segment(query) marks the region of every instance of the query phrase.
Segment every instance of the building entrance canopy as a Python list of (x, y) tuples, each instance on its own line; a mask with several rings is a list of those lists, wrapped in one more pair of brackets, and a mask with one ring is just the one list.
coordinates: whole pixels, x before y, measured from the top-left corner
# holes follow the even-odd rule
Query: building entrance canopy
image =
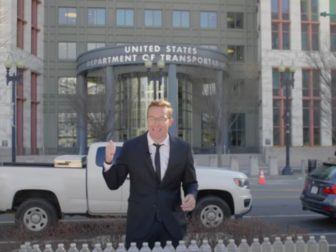
[(192, 46), (171, 44), (164, 45), (148, 44), (142, 44), (140, 45), (126, 45), (107, 48), (101, 48), (89, 51), (82, 54), (77, 58), (77, 74), (81, 74), (83, 72), (94, 69), (109, 66), (125, 65), (142, 64), (148, 60), (155, 62), (162, 60), (167, 64), (177, 64), (199, 66), (221, 70), (226, 69), (227, 61), (226, 55), (216, 50)]
[[(193, 87), (192, 79), (199, 74), (204, 82), (207, 73), (211, 72), (210, 81), (222, 87), (224, 74), (227, 69), (227, 56), (223, 53), (212, 49), (192, 46), (172, 44), (161, 45), (153, 44), (136, 44), (134, 45), (126, 45), (107, 48), (100, 48), (83, 53), (76, 60), (78, 92), (87, 104), (87, 82), (90, 75), (99, 69), (105, 86), (105, 96), (104, 114), (107, 115), (105, 124), (105, 132), (109, 132), (113, 135), (123, 139), (135, 136), (139, 130), (146, 129), (145, 120), (145, 110), (152, 99), (165, 98), (171, 102), (174, 112), (174, 118), (178, 123), (172, 125), (169, 132), (173, 135), (178, 135), (191, 142), (191, 125), (201, 123), (191, 121), (193, 111), (192, 104)], [(87, 110), (80, 115), (78, 141), (80, 148), (80, 153), (85, 153), (87, 144), (87, 123), (86, 118)], [(164, 69), (160, 69), (158, 73), (153, 72), (149, 69), (142, 71), (140, 66), (144, 66), (149, 61), (157, 65), (160, 61), (165, 63)], [(185, 73), (186, 67), (195, 68), (195, 71)], [(117, 68), (125, 70), (122, 76)], [(206, 68), (211, 71), (201, 71)], [(132, 118), (125, 117), (132, 114)], [(138, 68), (127, 68), (135, 66)]]

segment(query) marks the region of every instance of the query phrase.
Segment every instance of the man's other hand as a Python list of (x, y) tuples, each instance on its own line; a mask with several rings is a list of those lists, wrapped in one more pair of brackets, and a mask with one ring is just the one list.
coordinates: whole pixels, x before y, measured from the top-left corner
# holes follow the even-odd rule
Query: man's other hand
[(194, 209), (196, 205), (196, 201), (194, 196), (192, 194), (188, 194), (182, 201), (181, 207), (184, 212), (188, 212), (193, 210)]

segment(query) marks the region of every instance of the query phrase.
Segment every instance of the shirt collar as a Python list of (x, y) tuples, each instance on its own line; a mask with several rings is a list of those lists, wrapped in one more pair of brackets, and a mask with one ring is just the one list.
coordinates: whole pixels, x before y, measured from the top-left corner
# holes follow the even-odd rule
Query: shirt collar
[[(152, 139), (148, 131), (147, 136), (147, 138), (149, 146), (153, 146), (151, 145), (155, 144), (154, 140)], [(168, 133), (166, 137), (160, 144), (162, 145), (169, 146), (169, 135)]]

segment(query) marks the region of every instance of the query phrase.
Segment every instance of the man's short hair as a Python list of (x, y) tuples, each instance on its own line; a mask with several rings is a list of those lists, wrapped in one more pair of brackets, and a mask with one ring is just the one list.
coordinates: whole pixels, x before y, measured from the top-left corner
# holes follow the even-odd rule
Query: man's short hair
[(151, 107), (159, 107), (166, 108), (167, 110), (167, 115), (169, 119), (171, 119), (173, 115), (173, 109), (171, 103), (169, 101), (162, 99), (160, 100), (153, 100), (148, 106), (147, 113), (148, 115), (148, 112)]

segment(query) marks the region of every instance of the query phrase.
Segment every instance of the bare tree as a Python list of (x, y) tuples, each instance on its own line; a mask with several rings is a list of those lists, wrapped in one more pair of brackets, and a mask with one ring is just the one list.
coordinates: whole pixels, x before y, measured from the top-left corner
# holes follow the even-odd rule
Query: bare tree
[[(321, 51), (307, 51), (305, 55), (306, 57), (306, 61), (313, 69), (317, 70), (319, 74), (320, 84), (320, 88), (321, 106), (320, 104), (321, 112), (321, 119), (326, 125), (328, 122), (331, 114), (332, 118), (332, 123), (331, 128), (335, 127), (336, 123), (336, 116), (332, 114), (334, 112), (330, 110), (336, 105), (334, 99), (335, 99), (336, 89), (335, 83), (336, 79), (336, 52), (329, 49), (328, 43), (321, 44)], [(329, 131), (330, 137), (335, 138), (335, 134)], [(333, 139), (333, 142), (336, 142), (335, 139)]]
[[(86, 138), (88, 138), (89, 142), (104, 141), (110, 137), (112, 133), (113, 129), (113, 124), (111, 128), (111, 117), (113, 113), (108, 110), (106, 114), (107, 103), (109, 103), (105, 100), (109, 98), (105, 94), (105, 86), (101, 81), (96, 78), (94, 81), (94, 85), (88, 85), (88, 91), (85, 87), (82, 93), (75, 90), (74, 86), (68, 83), (61, 85), (64, 92), (72, 95), (67, 95), (66, 101), (71, 110), (75, 112), (77, 116), (78, 125), (77, 129), (81, 131), (83, 130), (87, 132)], [(83, 120), (83, 122), (79, 121)]]
[(231, 123), (229, 123), (229, 107), (227, 87), (229, 82), (229, 77), (223, 80), (223, 83), (219, 83), (214, 81), (204, 81), (200, 91), (194, 93), (194, 99), (197, 99), (197, 109), (202, 115), (202, 120), (207, 122), (207, 129), (202, 130), (209, 130), (203, 133), (208, 133), (208, 137), (213, 138), (214, 144), (214, 148), (217, 155), (217, 162), (220, 167), (222, 163), (221, 157), (223, 153), (227, 153), (229, 148), (229, 143), (228, 136)]

